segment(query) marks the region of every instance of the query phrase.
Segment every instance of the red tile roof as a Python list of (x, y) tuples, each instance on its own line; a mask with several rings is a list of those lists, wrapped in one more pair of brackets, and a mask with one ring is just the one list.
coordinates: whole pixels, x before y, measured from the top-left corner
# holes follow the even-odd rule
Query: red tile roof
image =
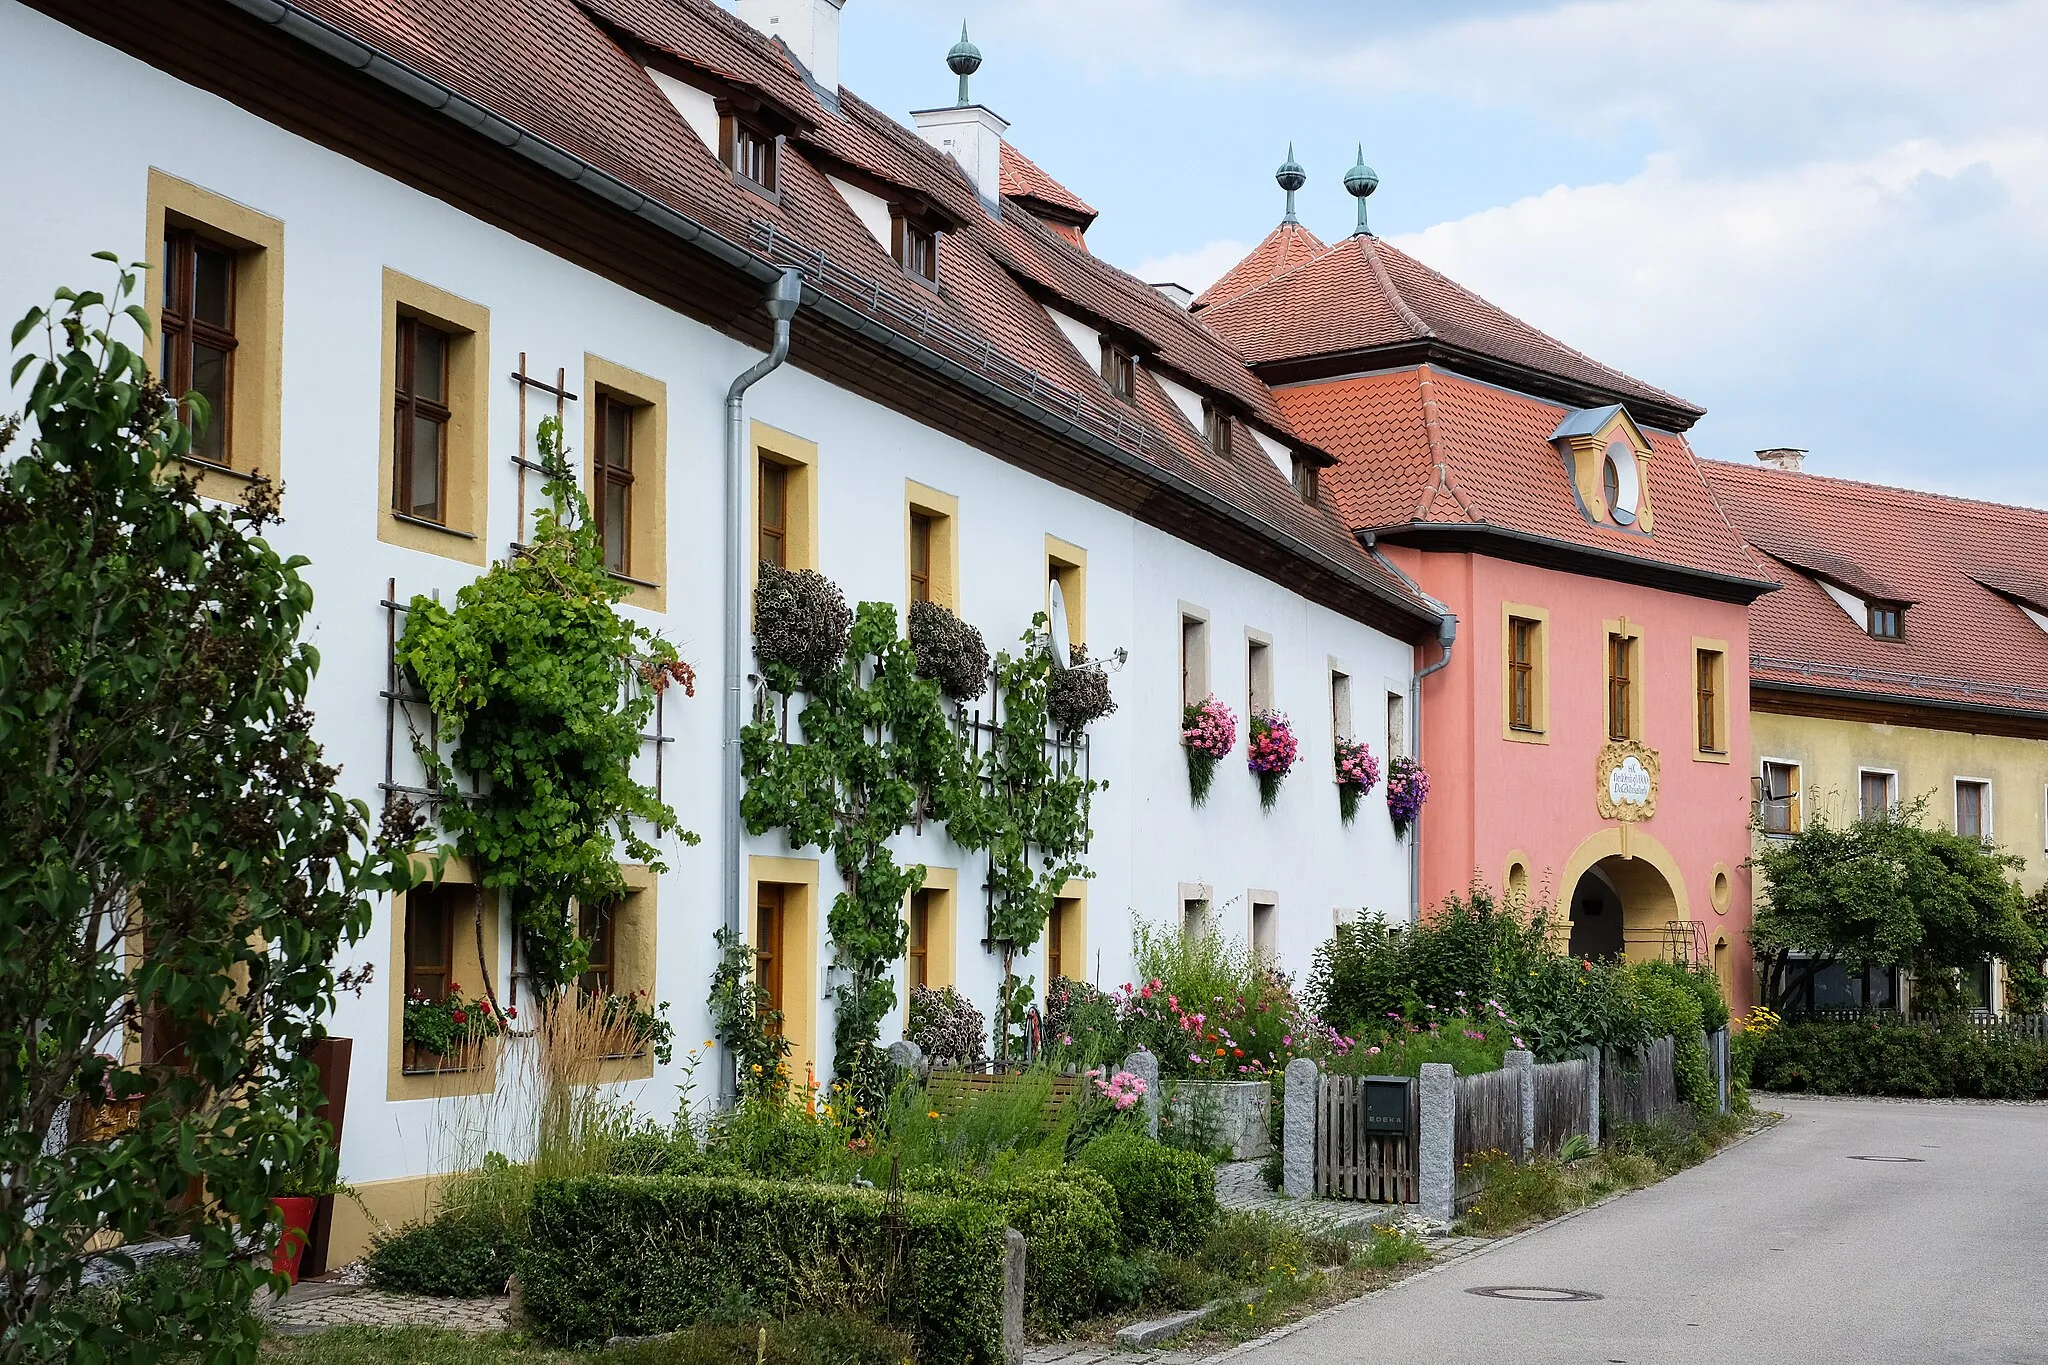
[[(1375, 236), (1356, 235), (1301, 264), (1233, 297), (1222, 297), (1202, 309), (1202, 318), (1254, 365), (1431, 343), (1489, 358), (1536, 375), (1552, 376), (1625, 402), (1632, 399), (1697, 418), (1704, 410), (1604, 365), (1541, 332)], [(1270, 238), (1225, 280), (1254, 264), (1276, 239)]]
[(1232, 301), (1292, 271), (1328, 250), (1327, 246), (1299, 222), (1283, 222), (1243, 259), (1193, 301), (1191, 308), (1197, 311)]
[(1283, 387), (1275, 394), (1296, 429), (1339, 456), (1340, 467), (1326, 471), (1322, 480), (1355, 528), (1389, 529), (1412, 524), (1493, 527), (1669, 568), (1749, 580), (1766, 579), (1715, 503), (1689, 447), (1681, 435), (1651, 430), (1649, 501), (1654, 513), (1654, 535), (1640, 535), (1590, 521), (1579, 511), (1563, 459), (1548, 439), (1570, 408), (1424, 365), (1373, 375)]
[[(1030, 400), (1082, 416), (1084, 429), (1110, 432), (1142, 458), (1349, 574), (1420, 620), (1432, 615), (1411, 591), (1361, 548), (1330, 507), (1304, 505), (1265, 458), (1220, 460), (1155, 384), (1142, 384), (1135, 405), (1117, 400), (1020, 282), (1078, 314), (1143, 340), (1146, 361), (1217, 397), (1275, 437), (1298, 442), (1270, 391), (1218, 337), (1144, 283), (1104, 263), (1025, 212), (991, 217), (956, 162), (849, 91), (836, 91), (837, 111), (825, 106), (783, 48), (707, 0), (301, 0), (302, 8), (414, 70), (775, 264), (803, 263), (813, 286), (847, 294), (878, 316), (914, 321), (903, 330), (928, 346), (946, 345), (994, 377), (1011, 376)], [(761, 92), (811, 125), (786, 146), (775, 200), (740, 188), (626, 49), (636, 43)], [(941, 288), (935, 292), (908, 278), (805, 154), (812, 147), (895, 185), (912, 186), (962, 225), (941, 240)], [(1088, 209), (1019, 154), (1004, 163), (1027, 189), (1023, 202)]]
[(1026, 206), (1057, 222), (1070, 222), (1084, 230), (1099, 215), (1096, 211), (1005, 140), (1001, 148), (1000, 191), (1003, 196), (1025, 201)]
[[(1732, 524), (1765, 554), (1852, 568), (1858, 576), (1913, 604), (1904, 613), (1899, 641), (1876, 640), (1805, 572), (1779, 569), (1782, 587), (1753, 604), (1750, 620), (1753, 686), (1777, 683), (1907, 700), (1930, 700), (2048, 715), (2048, 634), (2011, 601), (2048, 598), (2048, 512), (1754, 466), (1702, 461), (1701, 468)], [(1855, 592), (1854, 582), (1830, 572), (1843, 587)]]

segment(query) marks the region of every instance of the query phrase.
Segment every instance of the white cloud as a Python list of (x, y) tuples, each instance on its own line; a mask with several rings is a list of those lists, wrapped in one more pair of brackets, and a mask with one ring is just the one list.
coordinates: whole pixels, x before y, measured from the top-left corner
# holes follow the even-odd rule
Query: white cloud
[(1200, 294), (1250, 252), (1252, 247), (1234, 240), (1224, 239), (1209, 242), (1192, 250), (1168, 254), (1142, 261), (1133, 273), (1148, 283), (1180, 283)]

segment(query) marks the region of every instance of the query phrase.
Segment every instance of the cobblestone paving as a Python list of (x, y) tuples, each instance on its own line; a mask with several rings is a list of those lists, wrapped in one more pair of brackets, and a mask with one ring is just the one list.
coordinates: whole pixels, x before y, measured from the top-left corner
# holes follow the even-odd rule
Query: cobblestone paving
[(1234, 1162), (1217, 1167), (1217, 1192), (1219, 1204), (1226, 1209), (1271, 1212), (1305, 1223), (1336, 1228), (1354, 1228), (1397, 1219), (1403, 1211), (1402, 1206), (1329, 1199), (1291, 1199), (1268, 1188), (1260, 1175), (1260, 1162)]
[(501, 1297), (472, 1300), (450, 1300), (403, 1295), (348, 1285), (312, 1283), (297, 1286), (280, 1301), (273, 1302), (265, 1314), (275, 1330), (284, 1335), (310, 1334), (345, 1325), (396, 1327), (423, 1326), (461, 1332), (484, 1333), (505, 1330), (509, 1322), (509, 1298)]

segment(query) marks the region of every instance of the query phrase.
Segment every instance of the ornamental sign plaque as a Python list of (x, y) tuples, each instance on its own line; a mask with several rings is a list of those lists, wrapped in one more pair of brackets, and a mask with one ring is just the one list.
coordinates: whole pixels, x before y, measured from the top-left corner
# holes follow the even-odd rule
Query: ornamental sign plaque
[(1634, 741), (1609, 742), (1601, 749), (1596, 766), (1596, 803), (1600, 818), (1630, 822), (1648, 820), (1655, 815), (1661, 763), (1656, 752)]

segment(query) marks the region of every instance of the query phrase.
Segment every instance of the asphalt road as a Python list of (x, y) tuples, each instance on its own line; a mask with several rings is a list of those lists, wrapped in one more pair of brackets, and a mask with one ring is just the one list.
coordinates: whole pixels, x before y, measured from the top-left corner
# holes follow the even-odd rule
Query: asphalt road
[[(1663, 1365), (1667, 1362), (1818, 1362), (2001, 1365), (2006, 1362), (2048, 1362), (2048, 1106), (1777, 1099), (1784, 1122), (1663, 1183), (1445, 1265), (1235, 1358), (1245, 1365), (1374, 1362), (1472, 1362), (1476, 1365)], [(1543, 1302), (1476, 1296), (1468, 1289), (1500, 1286), (1587, 1291), (1600, 1298)]]

